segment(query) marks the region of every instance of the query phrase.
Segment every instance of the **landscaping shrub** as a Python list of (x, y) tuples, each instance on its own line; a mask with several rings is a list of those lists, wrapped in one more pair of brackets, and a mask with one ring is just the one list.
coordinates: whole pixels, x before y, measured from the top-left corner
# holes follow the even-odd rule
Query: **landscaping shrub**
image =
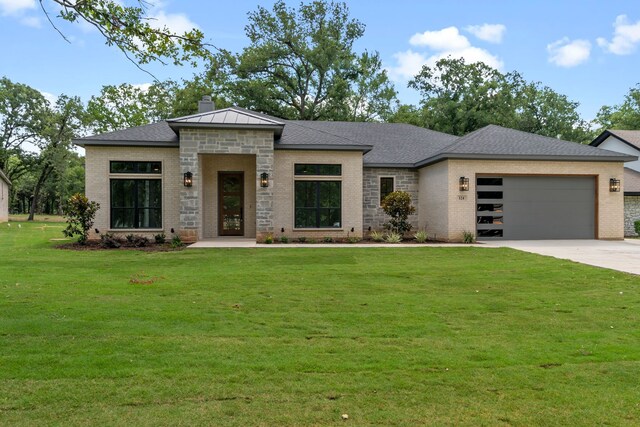
[(154, 238), (156, 244), (164, 244), (166, 241), (166, 236), (164, 232), (155, 235)]
[(463, 242), (468, 244), (475, 243), (475, 235), (473, 232), (467, 231), (463, 231)]
[(637, 235), (640, 236), (640, 220), (634, 222), (634, 228)]
[(112, 233), (106, 233), (100, 235), (100, 243), (103, 248), (120, 248), (122, 244), (122, 241)]
[(414, 235), (414, 239), (415, 239), (417, 243), (424, 243), (426, 242), (428, 238), (427, 234), (425, 230), (418, 230)]
[(178, 248), (183, 246), (183, 243), (179, 235), (178, 236), (177, 234), (173, 236), (171, 243), (171, 247), (174, 248)]
[(290, 243), (289, 242), (289, 238), (286, 236), (281, 236), (280, 238), (280, 242), (284, 244)]
[(125, 236), (126, 242), (129, 244), (133, 244), (135, 237), (133, 234), (129, 234)]
[(274, 241), (273, 235), (269, 234), (265, 237), (264, 242), (266, 244), (272, 244)]
[(325, 236), (323, 239), (323, 242), (326, 243), (331, 243), (333, 242), (333, 238), (329, 236)]
[(317, 243), (317, 240), (315, 238), (311, 238), (307, 240), (307, 243), (313, 244)]
[(306, 238), (305, 236), (302, 236), (300, 237), (296, 240), (300, 243), (305, 243), (307, 239)]
[(355, 236), (352, 236), (347, 238), (347, 242), (351, 244), (359, 243), (361, 240), (360, 238)]
[(388, 231), (402, 235), (411, 230), (412, 226), (408, 221), (408, 217), (415, 212), (415, 208), (412, 204), (410, 194), (403, 191), (394, 191), (386, 196), (382, 201), (381, 205), (384, 211), (391, 219), (383, 225)]
[(385, 240), (388, 243), (398, 243), (402, 242), (402, 235), (398, 233), (392, 232), (391, 232), (386, 235)]
[(384, 235), (382, 232), (377, 231), (373, 230), (375, 231), (371, 231), (369, 235), (372, 240), (376, 242), (380, 242), (384, 241), (385, 236)]
[(67, 224), (67, 228), (62, 233), (67, 237), (71, 238), (77, 235), (79, 244), (85, 244), (88, 239), (88, 233), (94, 223), (95, 215), (100, 206), (97, 202), (90, 201), (87, 197), (80, 193), (76, 193), (68, 200), (63, 209)]

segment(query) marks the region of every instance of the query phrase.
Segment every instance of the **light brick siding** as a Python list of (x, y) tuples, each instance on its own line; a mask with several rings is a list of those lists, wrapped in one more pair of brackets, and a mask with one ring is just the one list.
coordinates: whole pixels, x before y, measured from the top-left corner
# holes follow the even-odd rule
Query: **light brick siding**
[[(343, 151), (345, 152), (285, 150), (276, 150), (275, 155), (275, 177), (273, 181), (274, 201), (274, 224), (276, 236), (284, 235), (291, 238), (303, 236), (320, 239), (324, 237), (335, 237), (362, 236), (363, 202), (362, 195), (363, 177), (362, 152)], [(342, 203), (341, 207), (342, 219), (342, 229), (304, 229), (298, 230), (294, 229), (294, 163), (338, 164), (342, 164)], [(336, 177), (326, 177), (327, 180), (336, 180)], [(355, 232), (350, 232), (352, 227)], [(281, 233), (283, 227), (285, 232)]]
[[(85, 146), (86, 174), (86, 195), (90, 200), (100, 203), (100, 208), (97, 213), (95, 223), (89, 235), (92, 240), (100, 237), (93, 230), (97, 228), (102, 234), (108, 232), (110, 228), (110, 177), (139, 179), (148, 178), (162, 178), (162, 229), (147, 231), (141, 229), (127, 230), (113, 230), (116, 235), (137, 234), (151, 237), (163, 230), (168, 237), (172, 228), (177, 232), (180, 226), (179, 209), (179, 195), (183, 185), (180, 171), (179, 152), (178, 148), (132, 147), (119, 147)], [(110, 175), (110, 163), (112, 161), (162, 161), (162, 171), (161, 175), (124, 174)]]
[(415, 170), (400, 168), (371, 168), (365, 167), (363, 171), (363, 213), (364, 217), (363, 224), (365, 231), (369, 226), (373, 230), (379, 230), (383, 229), (383, 223), (389, 219), (380, 206), (380, 177), (394, 177), (394, 191), (403, 191), (408, 192), (411, 196), (413, 205), (416, 209), (416, 213), (410, 216), (409, 220), (415, 230), (418, 228), (419, 207), (418, 202), (418, 187), (419, 172)]
[[(597, 239), (623, 239), (624, 222), (623, 205), (623, 193), (609, 192), (609, 178), (622, 178), (624, 165), (620, 162), (570, 162), (548, 161), (510, 161), (488, 160), (447, 160), (424, 168), (420, 172), (420, 222), (425, 221), (428, 233), (446, 241), (461, 241), (463, 231), (476, 231), (475, 174), (489, 174), (498, 176), (502, 174), (543, 175), (586, 175), (597, 176)], [(470, 187), (468, 192), (459, 192), (458, 181), (461, 176), (470, 177)], [(446, 220), (437, 216), (446, 216)]]
[(624, 214), (625, 218), (624, 233), (627, 237), (637, 236), (634, 226), (634, 222), (640, 220), (640, 196), (624, 196)]
[(219, 235), (218, 226), (218, 172), (225, 171), (244, 172), (244, 237), (256, 237), (256, 211), (255, 206), (257, 190), (264, 190), (256, 185), (256, 155), (200, 155), (201, 174), (203, 178), (202, 195), (203, 233), (203, 238), (213, 238)]
[[(273, 146), (274, 140), (273, 131), (249, 130), (242, 130), (198, 129), (194, 128), (180, 130), (180, 155), (179, 164), (181, 174), (188, 172), (193, 173), (193, 187), (182, 187), (180, 193), (180, 216), (181, 232), (185, 240), (191, 241), (203, 237), (203, 220), (202, 202), (203, 188), (201, 184), (202, 166), (199, 160), (199, 155), (206, 154), (234, 154), (255, 155), (255, 165), (257, 175), (264, 172), (270, 174), (270, 179), (274, 179), (273, 156)], [(273, 232), (273, 185), (266, 188), (259, 188), (259, 182), (254, 178), (256, 189), (255, 212), (256, 234)]]
[(4, 222), (8, 221), (9, 196), (9, 187), (7, 183), (0, 177), (0, 222)]

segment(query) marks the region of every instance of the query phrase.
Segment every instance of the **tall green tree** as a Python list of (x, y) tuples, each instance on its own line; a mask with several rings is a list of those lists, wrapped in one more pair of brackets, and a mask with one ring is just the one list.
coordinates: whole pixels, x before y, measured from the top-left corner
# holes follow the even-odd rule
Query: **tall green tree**
[(107, 85), (102, 87), (99, 95), (92, 96), (87, 104), (86, 115), (87, 124), (93, 133), (101, 133), (143, 125), (165, 119), (172, 116), (177, 83), (171, 81), (156, 82), (147, 87), (137, 86), (126, 83), (118, 85)]
[(28, 162), (16, 161), (9, 163), (10, 156), (21, 156), (28, 142), (35, 140), (43, 131), (46, 125), (48, 110), (48, 102), (40, 92), (24, 84), (13, 82), (4, 76), (0, 81), (0, 169), (4, 170), (12, 181), (17, 179), (28, 171)]
[(502, 73), (482, 63), (467, 64), (463, 59), (446, 58), (437, 62), (434, 67), (424, 66), (419, 74), (409, 82), (409, 86), (419, 91), (422, 97), (420, 108), (400, 107), (389, 120), (408, 122), (455, 135), (462, 135), (490, 124), (494, 124), (552, 137), (557, 137), (578, 142), (587, 142), (589, 138), (588, 125), (580, 116), (577, 110), (579, 104), (570, 100), (565, 96), (538, 82), (528, 82), (517, 72)]
[(622, 103), (612, 106), (603, 106), (599, 111), (594, 122), (600, 127), (600, 131), (607, 129), (620, 129), (635, 130), (640, 129), (640, 83), (634, 87), (630, 88)]
[(39, 149), (37, 168), (37, 179), (33, 187), (32, 200), (28, 220), (33, 220), (39, 204), (42, 189), (52, 176), (63, 177), (67, 164), (67, 160), (70, 154), (72, 138), (78, 136), (83, 126), (84, 107), (80, 98), (61, 95), (57, 99), (55, 104), (48, 110), (46, 125), (34, 142)]
[(288, 119), (315, 120), (327, 120), (370, 119), (384, 116), (390, 111), (388, 105), (396, 95), (382, 68), (377, 53), (356, 54), (353, 48), (354, 42), (364, 34), (364, 24), (350, 17), (347, 4), (317, 0), (310, 3), (302, 3), (297, 9), (288, 7), (283, 1), (277, 1), (270, 11), (260, 5), (256, 11), (249, 13), (249, 24), (244, 28), (251, 44), (238, 54), (223, 52), (214, 59), (212, 76), (232, 103)]

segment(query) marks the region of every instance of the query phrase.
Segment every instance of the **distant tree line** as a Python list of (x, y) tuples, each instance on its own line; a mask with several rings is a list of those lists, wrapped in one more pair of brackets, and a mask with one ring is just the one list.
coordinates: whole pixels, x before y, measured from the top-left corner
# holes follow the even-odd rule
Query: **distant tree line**
[(213, 96), (217, 107), (235, 105), (291, 120), (370, 121), (406, 123), (456, 135), (463, 135), (489, 124), (493, 124), (586, 144), (605, 128), (640, 129), (640, 85), (631, 88), (621, 104), (602, 107), (594, 121), (588, 122), (579, 116), (577, 103), (539, 82), (528, 81), (517, 71), (503, 73), (482, 63), (466, 63), (463, 59), (444, 58), (432, 66), (425, 66), (407, 85), (419, 92), (421, 99), (418, 105), (401, 104), (377, 51), (356, 51), (354, 45), (365, 33), (365, 24), (350, 16), (347, 4), (317, 0), (289, 8), (284, 1), (277, 1), (270, 10), (261, 6), (249, 13), (245, 33), (251, 45), (235, 53), (206, 43), (202, 33), (195, 29), (182, 35), (173, 34), (166, 29), (149, 26), (144, 1), (137, 7), (127, 7), (109, 0), (82, 3), (55, 0), (61, 8), (59, 18), (74, 22), (83, 20), (99, 29), (108, 44), (114, 45), (139, 67), (154, 61), (195, 65), (196, 61), (205, 61), (205, 70), (183, 81), (157, 81), (145, 87), (125, 83), (105, 86), (85, 104), (76, 96), (60, 95), (55, 102), (48, 101), (38, 90), (5, 78), (0, 79), (0, 166), (14, 183), (11, 192), (12, 213), (59, 214), (63, 204), (71, 195), (84, 190), (84, 160), (72, 147), (71, 140), (79, 136), (113, 131), (197, 112), (197, 101), (205, 94)]

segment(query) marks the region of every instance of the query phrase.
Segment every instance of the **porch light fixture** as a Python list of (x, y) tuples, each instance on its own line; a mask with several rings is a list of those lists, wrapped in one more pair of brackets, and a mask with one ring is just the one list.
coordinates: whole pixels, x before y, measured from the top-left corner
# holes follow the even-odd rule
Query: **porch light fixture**
[(620, 180), (619, 179), (611, 178), (610, 180), (610, 184), (609, 186), (610, 192), (620, 192), (621, 188)]
[(192, 173), (188, 171), (189, 172), (184, 173), (183, 183), (185, 187), (192, 187), (193, 181), (193, 175)]
[(269, 186), (269, 177), (268, 173), (264, 172), (260, 174), (260, 186), (263, 188), (265, 188)]
[(469, 191), (469, 178), (465, 177), (460, 177), (459, 182), (459, 190), (462, 191)]

